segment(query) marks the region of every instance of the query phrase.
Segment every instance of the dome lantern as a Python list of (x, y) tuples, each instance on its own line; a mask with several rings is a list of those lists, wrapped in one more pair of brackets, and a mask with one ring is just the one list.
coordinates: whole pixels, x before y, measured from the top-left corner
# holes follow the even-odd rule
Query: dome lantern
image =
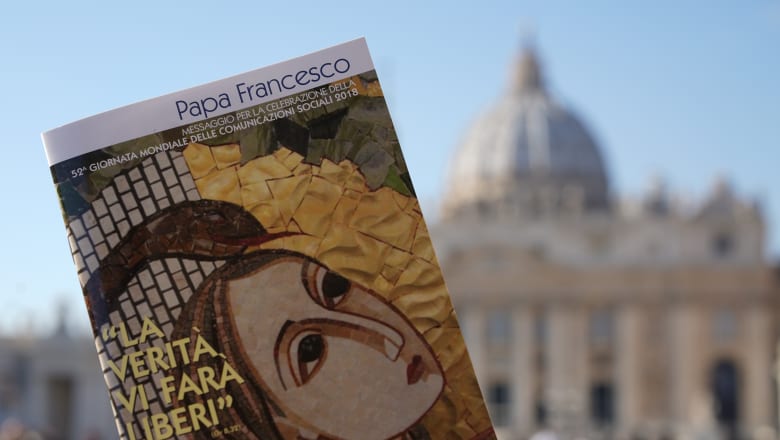
[(523, 53), (517, 61), (512, 87), (515, 94), (534, 92), (545, 92), (545, 87), (544, 80), (538, 60), (535, 51), (530, 47), (525, 49)]

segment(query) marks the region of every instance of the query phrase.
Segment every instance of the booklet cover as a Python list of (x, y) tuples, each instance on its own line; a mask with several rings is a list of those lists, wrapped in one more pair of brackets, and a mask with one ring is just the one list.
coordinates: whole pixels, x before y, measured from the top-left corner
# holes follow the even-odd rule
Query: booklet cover
[(121, 438), (128, 440), (182, 438), (205, 439), (484, 439), (495, 438), (365, 41), (360, 39), (276, 65), (100, 114), (42, 134), (78, 273)]

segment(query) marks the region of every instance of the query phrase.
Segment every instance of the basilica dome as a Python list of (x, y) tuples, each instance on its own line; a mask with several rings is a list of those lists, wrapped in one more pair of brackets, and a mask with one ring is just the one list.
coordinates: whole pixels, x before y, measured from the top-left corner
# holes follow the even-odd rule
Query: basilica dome
[(442, 210), (443, 217), (454, 217), (468, 214), (489, 215), (503, 213), (513, 215), (529, 216), (607, 210), (609, 206), (608, 178), (599, 148), (582, 122), (569, 110), (554, 100), (547, 90), (538, 60), (533, 50), (527, 48), (519, 59), (509, 89), (493, 107), (479, 118), (467, 133), (451, 163)]

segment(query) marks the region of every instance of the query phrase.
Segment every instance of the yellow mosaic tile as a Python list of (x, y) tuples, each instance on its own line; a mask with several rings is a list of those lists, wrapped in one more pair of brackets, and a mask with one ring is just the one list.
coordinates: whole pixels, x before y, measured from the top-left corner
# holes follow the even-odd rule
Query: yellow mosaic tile
[(213, 155), (217, 169), (224, 169), (240, 163), (241, 159), (241, 153), (239, 144), (228, 144), (210, 148)]
[(301, 162), (292, 169), (293, 174), (296, 175), (308, 175), (312, 174), (313, 168), (311, 165)]
[(266, 230), (270, 233), (274, 233), (287, 232), (287, 223), (282, 222), (282, 218), (277, 207), (276, 207), (274, 202), (267, 202), (246, 208), (254, 217), (258, 219)]
[(334, 224), (347, 225), (352, 217), (358, 205), (358, 200), (346, 197), (342, 195), (339, 199), (332, 215), (332, 221)]
[(405, 210), (410, 203), (416, 203), (416, 200), (404, 195), (397, 192), (393, 190), (392, 196), (397, 205), (400, 210)]
[(279, 157), (279, 159), (286, 168), (291, 171), (297, 167), (303, 161), (303, 156), (295, 152), (290, 152), (284, 157)]
[(361, 199), (349, 227), (365, 232), (376, 239), (384, 241), (403, 250), (410, 250), (413, 240), (413, 234), (418, 220), (398, 209), (392, 195), (394, 191), (386, 186), (374, 192), (365, 193)]
[(274, 152), (273, 152), (271, 156), (275, 158), (279, 161), (281, 162), (291, 154), (294, 152), (290, 149), (286, 147), (282, 146)]
[(253, 183), (264, 182), (269, 179), (274, 179), (284, 177), (291, 175), (288, 169), (273, 155), (270, 155), (252, 160), (240, 167), (238, 173), (241, 184), (249, 184)]
[(240, 192), (237, 173), (235, 167), (222, 170), (214, 170), (210, 173), (195, 181), (198, 190), (203, 198), (227, 201), (236, 204), (241, 204), (241, 194)]
[(183, 155), (192, 175), (194, 179), (198, 179), (206, 175), (216, 168), (216, 163), (213, 157), (209, 146), (197, 143), (190, 143), (183, 151)]
[[(314, 255), (322, 242), (320, 238), (304, 235), (295, 235), (297, 236), (285, 237), (284, 240), (285, 248), (307, 255)], [(294, 228), (291, 229), (294, 231), (298, 227), (293, 222)]]
[(395, 285), (400, 276), (403, 272), (403, 268), (397, 266), (385, 264), (382, 269), (381, 272), (382, 277), (388, 281), (391, 285)]
[(362, 194), (366, 193), (369, 189), (366, 183), (365, 179), (359, 171), (354, 171), (348, 178), (345, 184), (345, 188)]
[(261, 203), (271, 201), (273, 198), (270, 190), (266, 182), (262, 182), (240, 185), (240, 192), (242, 205), (246, 207), (255, 205)]
[[(270, 191), (282, 217), (281, 221), (286, 224), (292, 219), (299, 206), (302, 202), (309, 188), (312, 177), (307, 175), (303, 175), (297, 176), (293, 175), (285, 178), (270, 180), (267, 181)], [(299, 221), (297, 221), (298, 225), (302, 227), (306, 230), (305, 226)]]
[(412, 248), (412, 253), (417, 256), (429, 262), (434, 262), (435, 256), (434, 249), (426, 226), (424, 222), (419, 222), (415, 235), (414, 242)]
[(417, 328), (423, 333), (430, 328), (438, 325), (448, 317), (451, 311), (451, 307), (441, 275), (435, 266), (421, 259), (413, 258), (399, 278), (395, 288), (391, 293), (390, 299), (400, 309), (409, 316), (412, 321), (416, 323)]
[(346, 188), (343, 193), (343, 197), (353, 199), (357, 201), (359, 201), (362, 196), (368, 189), (366, 188), (365, 187), (363, 191), (358, 191)]
[(392, 248), (385, 259), (384, 264), (397, 267), (403, 270), (408, 265), (414, 255), (396, 248)]
[(343, 185), (346, 180), (354, 171), (353, 167), (347, 166), (343, 167), (327, 159), (323, 159), (320, 165), (319, 173), (318, 174), (329, 182)]
[(376, 292), (387, 292), (391, 291), (394, 286), (394, 282), (390, 281), (380, 274), (380, 276), (375, 277), (373, 284), (367, 286), (371, 289)]
[(311, 176), (311, 184), (301, 202), (296, 208), (294, 218), (304, 231), (318, 237), (325, 237), (328, 233), (332, 220), (332, 214), (341, 197), (342, 192), (342, 188), (338, 185), (327, 180), (319, 176)]
[[(466, 407), (460, 399), (452, 399), (453, 391), (449, 386), (445, 386), (442, 396), (434, 405), (428, 413), (422, 418), (422, 423), (427, 426), (439, 426), (441, 425), (454, 426), (465, 412)], [(462, 437), (467, 439), (468, 437)]]
[[(332, 269), (357, 282), (367, 286), (372, 285), (374, 280), (382, 265), (382, 261), (389, 250), (390, 246), (372, 239), (362, 234), (343, 227), (333, 227), (330, 232), (323, 240), (315, 257)], [(366, 258), (366, 255), (372, 255), (372, 258)]]

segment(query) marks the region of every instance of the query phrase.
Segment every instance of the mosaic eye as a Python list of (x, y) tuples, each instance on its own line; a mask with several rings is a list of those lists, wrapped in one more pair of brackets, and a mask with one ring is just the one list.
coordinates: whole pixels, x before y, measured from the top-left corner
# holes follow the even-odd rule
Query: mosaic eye
[(302, 363), (310, 363), (316, 361), (321, 358), (321, 357), (324, 352), (324, 341), (321, 335), (317, 334), (312, 334), (303, 338), (299, 344), (298, 351), (298, 361)]
[(318, 333), (310, 333), (301, 336), (297, 343), (297, 382), (301, 385), (306, 384), (316, 373), (324, 360), (326, 352), (326, 343), (322, 335)]
[(340, 301), (340, 298), (347, 294), (351, 287), (350, 281), (334, 272), (329, 271), (323, 276), (322, 283), (322, 292), (325, 297), (336, 301)]
[(328, 309), (333, 309), (346, 298), (351, 289), (352, 285), (350, 281), (342, 276), (323, 267), (319, 266), (314, 274), (311, 287), (309, 292), (313, 299)]

